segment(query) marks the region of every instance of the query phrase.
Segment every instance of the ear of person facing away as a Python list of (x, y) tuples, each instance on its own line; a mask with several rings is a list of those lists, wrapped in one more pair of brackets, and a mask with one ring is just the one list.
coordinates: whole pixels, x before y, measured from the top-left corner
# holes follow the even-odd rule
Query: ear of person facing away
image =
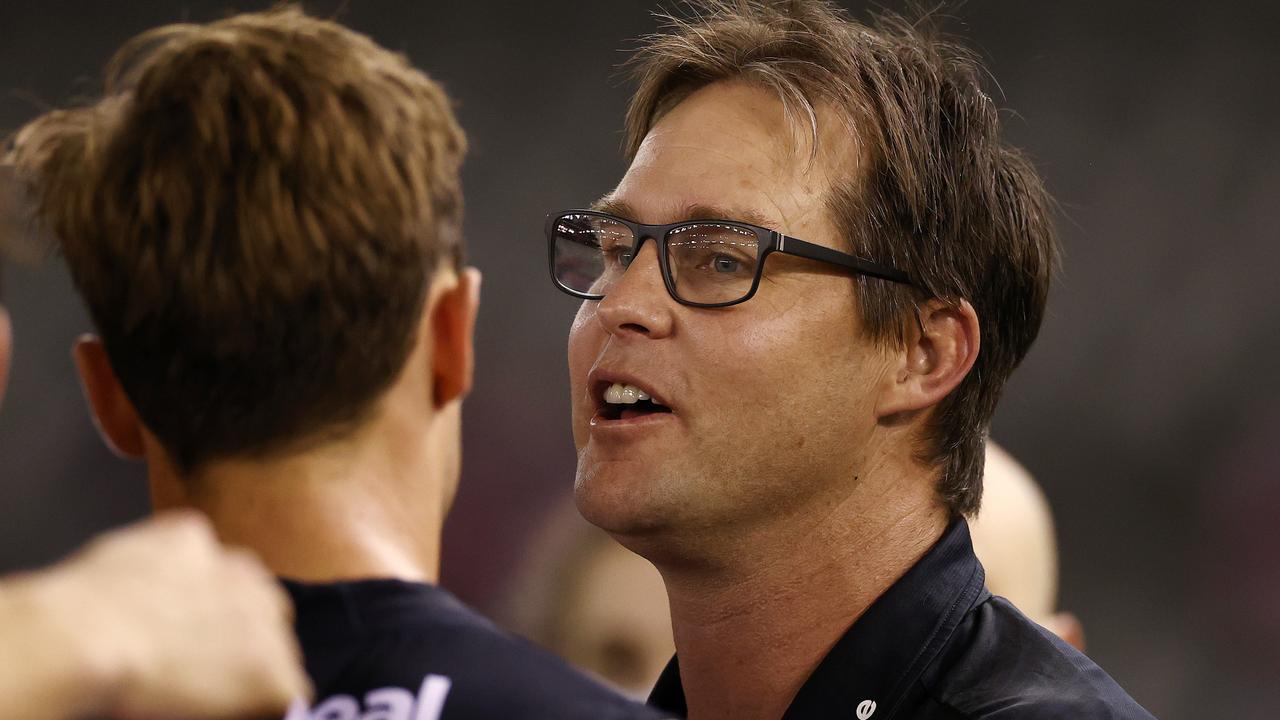
[[(247, 493), (265, 476), (287, 477), (290, 471), (304, 470), (295, 476), (307, 484), (310, 476), (340, 467), (355, 476), (360, 458), (376, 452), (360, 446), (365, 437), (380, 450), (379, 437), (424, 434), (429, 438), (423, 459), (444, 471), (433, 474), (438, 483), (438, 506), (428, 517), (441, 523), (453, 496), (459, 464), (460, 405), (471, 387), (474, 370), (474, 328), (478, 311), (481, 275), (474, 267), (440, 272), (433, 282), (416, 337), (420, 345), (413, 350), (399, 380), (387, 392), (364, 428), (333, 446), (310, 447), (296, 455), (254, 463), (230, 460), (228, 466), (205, 469), (208, 479), (186, 477), (177, 472), (162, 443), (142, 421), (114, 371), (101, 338), (90, 335), (77, 340), (73, 353), (85, 397), (104, 442), (121, 458), (144, 459), (149, 463), (153, 500), (158, 509), (192, 505), (217, 512), (225, 540), (254, 547), (271, 547), (269, 536), (256, 536), (264, 527), (252, 527), (218, 512), (224, 504), (238, 504), (250, 495), (226, 496), (228, 485)], [(330, 580), (345, 573), (357, 578), (388, 573), (408, 579), (435, 579), (436, 565), (428, 553), (402, 557), (390, 552), (355, 553), (345, 561), (335, 561), (334, 548), (301, 547), (290, 541), (276, 546), (286, 551), (266, 554), (275, 571), (290, 578)], [(272, 492), (292, 497), (291, 516), (330, 506), (327, 498), (314, 498), (318, 509), (299, 502), (307, 491), (287, 492), (278, 486), (289, 482), (274, 478)], [(355, 492), (383, 491), (374, 478), (364, 485), (353, 478), (340, 489)], [(397, 427), (407, 419), (427, 429)], [(366, 536), (353, 544), (357, 547), (372, 540)], [(317, 519), (325, 523), (333, 518), (324, 513)], [(348, 508), (360, 507), (360, 501), (353, 500)], [(205, 491), (192, 493), (192, 484)]]
[[(54, 567), (0, 578), (0, 697), (4, 698), (6, 716), (43, 720), (89, 717), (186, 717), (198, 720), (228, 717), (278, 717), (293, 698), (311, 695), (292, 630), (292, 606), (281, 589), (248, 551), (220, 548), (206, 520), (192, 513), (167, 514), (98, 537)], [(0, 163), (0, 411), (7, 385), (13, 349), (12, 320), (3, 303), (4, 263), (24, 224), (18, 217), (17, 191), (7, 163)]]
[[(103, 436), (118, 455), (145, 458), (156, 509), (193, 505), (211, 516), (224, 540), (258, 548), (276, 572), (302, 579), (385, 576), (432, 580), (438, 571), (439, 528), (453, 494), (460, 462), (460, 401), (470, 387), (479, 272), (459, 266), (461, 197), (456, 174), (466, 143), (439, 88), (397, 56), (342, 28), (287, 10), (222, 20), (221, 36), (195, 24), (156, 29), (125, 45), (109, 68), (104, 99), (94, 106), (47, 114), (18, 132), (13, 153), (19, 176), (30, 187), (39, 219), (56, 237), (98, 332), (76, 344), (75, 355), (86, 397)], [(289, 73), (270, 49), (284, 26), (292, 26), (297, 50), (325, 76), (294, 96), (273, 84)], [(307, 177), (306, 202), (294, 202), (282, 177)], [(257, 125), (224, 115), (231, 104), (259, 117)], [(290, 524), (276, 522), (270, 512), (288, 499)], [(343, 104), (323, 102), (338, 83), (346, 87)], [(189, 139), (186, 157), (174, 157), (173, 138)], [(171, 95), (179, 81), (202, 89), (193, 95)], [(236, 188), (220, 185), (213, 171), (241, 178)], [(275, 101), (299, 106), (288, 114), (276, 113)], [(126, 288), (118, 268), (134, 268)], [(179, 96), (189, 113), (171, 113)], [(338, 474), (352, 477), (348, 483), (325, 482)]]

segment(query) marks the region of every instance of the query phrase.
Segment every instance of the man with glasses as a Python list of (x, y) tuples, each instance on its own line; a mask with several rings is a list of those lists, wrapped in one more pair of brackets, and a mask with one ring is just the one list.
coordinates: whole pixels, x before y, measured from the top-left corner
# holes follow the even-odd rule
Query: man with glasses
[(677, 654), (650, 695), (653, 705), (698, 720), (804, 718), (1143, 718), (1150, 717), (1092, 662), (986, 591), (964, 519), (979, 510), (985, 437), (1002, 385), (1031, 345), (1041, 321), (1055, 254), (1049, 199), (1031, 164), (1001, 141), (996, 107), (978, 85), (979, 69), (967, 52), (893, 17), (863, 26), (823, 1), (699, 3), (697, 15), (646, 39), (632, 62), (640, 83), (626, 116), (628, 170), (617, 186), (592, 208), (554, 214), (546, 225), (551, 275), (559, 288), (583, 300), (568, 341), (574, 439), (579, 453), (575, 497), (584, 516), (657, 566), (667, 585)]

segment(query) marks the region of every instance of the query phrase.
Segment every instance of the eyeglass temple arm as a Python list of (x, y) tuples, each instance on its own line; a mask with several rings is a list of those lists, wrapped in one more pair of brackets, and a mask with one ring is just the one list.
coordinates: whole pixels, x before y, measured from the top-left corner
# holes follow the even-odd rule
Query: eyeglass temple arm
[(909, 285), (913, 284), (908, 274), (900, 270), (868, 261), (856, 256), (787, 236), (775, 232), (775, 241), (778, 252), (845, 267), (867, 276)]

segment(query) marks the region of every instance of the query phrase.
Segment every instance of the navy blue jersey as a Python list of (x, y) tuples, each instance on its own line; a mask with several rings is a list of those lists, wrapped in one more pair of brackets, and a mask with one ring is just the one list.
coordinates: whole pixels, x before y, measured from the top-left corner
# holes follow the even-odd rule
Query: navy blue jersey
[(479, 720), (484, 719), (573, 720), (653, 720), (667, 716), (627, 700), (569, 667), (565, 662), (500, 629), (448, 593), (432, 585), (391, 580), (365, 581), (315, 585), (284, 581), (296, 607), (296, 628), (316, 697), (309, 708), (297, 705), (287, 720)]
[[(959, 519), (927, 554), (867, 609), (844, 634), (801, 687), (782, 720), (996, 720), (1152, 720), (1151, 716), (1094, 663), (985, 588), (985, 573), (973, 551), (967, 524)], [(684, 715), (686, 703), (675, 659), (660, 677), (649, 702), (669, 713)]]

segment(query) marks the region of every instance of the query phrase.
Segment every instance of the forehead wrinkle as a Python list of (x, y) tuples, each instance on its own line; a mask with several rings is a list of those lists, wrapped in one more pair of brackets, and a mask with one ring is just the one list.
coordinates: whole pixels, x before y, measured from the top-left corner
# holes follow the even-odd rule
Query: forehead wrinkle
[[(795, 171), (786, 148), (775, 147), (778, 129), (765, 118), (769, 113), (757, 112), (743, 119), (743, 127), (734, 127), (733, 122), (723, 123), (708, 137), (704, 127), (689, 128), (690, 122), (686, 116), (692, 112), (708, 112), (703, 106), (706, 102), (686, 99), (657, 121), (645, 137), (632, 160), (632, 167), (652, 165), (658, 162), (656, 155), (677, 151), (685, 158), (689, 153), (704, 153), (711, 158), (723, 160), (734, 166), (770, 180), (775, 180), (779, 174), (789, 174)], [(679, 137), (693, 131), (698, 141), (667, 141), (673, 136)], [(660, 153), (654, 150), (654, 144), (662, 146)]]
[[(754, 127), (769, 142), (761, 142), (761, 138), (752, 136), (750, 131), (720, 131), (719, 136), (734, 143), (733, 149), (721, 150), (700, 145), (694, 148), (725, 158), (770, 181), (783, 177), (793, 179), (798, 186), (810, 187), (815, 183), (829, 189), (838, 178), (844, 179), (850, 165), (854, 175), (859, 175), (866, 151), (857, 131), (857, 122), (852, 116), (836, 107), (828, 100), (820, 99), (812, 102), (800, 117), (789, 111), (785, 97), (767, 84), (759, 84), (743, 78), (725, 82), (761, 90), (771, 96), (753, 113)], [(744, 159), (744, 153), (753, 154), (768, 167), (762, 170), (755, 162)], [(764, 109), (765, 107), (780, 108), (780, 113)], [(819, 197), (826, 193), (820, 191), (813, 194)], [(653, 135), (661, 129), (655, 126)]]
[[(782, 165), (777, 157), (769, 157), (769, 153), (757, 152), (772, 166), (766, 171), (728, 151), (710, 148), (700, 145), (674, 145), (662, 150), (693, 150), (731, 162), (739, 169), (755, 176), (762, 183), (753, 185), (773, 211), (772, 213), (760, 208), (703, 199), (692, 199), (663, 203), (669, 208), (660, 212), (659, 217), (665, 222), (680, 222), (688, 220), (730, 220), (752, 224), (781, 232), (790, 213), (786, 212), (775, 195), (784, 188), (778, 187), (780, 175), (794, 174), (795, 168)], [(591, 209), (639, 222), (640, 214), (634, 205), (618, 197), (616, 188), (592, 204)], [(655, 166), (655, 161), (646, 158), (642, 149), (628, 171), (629, 175), (636, 167)], [(759, 143), (748, 143), (743, 147), (753, 147)], [(792, 190), (792, 200), (798, 199)]]
[[(686, 99), (653, 126), (633, 157), (628, 175), (641, 168), (667, 172), (672, 168), (681, 169), (686, 190), (654, 207), (648, 202), (638, 203), (651, 212), (644, 219), (665, 222), (720, 219), (741, 221), (819, 242), (833, 229), (827, 200), (838, 176), (844, 176), (850, 168), (849, 159), (858, 158), (860, 142), (828, 103), (817, 103), (814, 120), (818, 134), (794, 139), (795, 118), (787, 118), (779, 107), (779, 99), (764, 88), (754, 87), (766, 94), (745, 128), (726, 128), (706, 140), (691, 143), (683, 136), (690, 121), (686, 116), (691, 103), (702, 105), (696, 98)], [(708, 197), (699, 186), (705, 174), (714, 172), (723, 162), (725, 170), (739, 175), (739, 189), (751, 190), (757, 197), (722, 196)], [(627, 190), (632, 201), (647, 200), (634, 195), (635, 187), (618, 187), (593, 207), (632, 220), (640, 219), (635, 206), (615, 197), (619, 190)], [(841, 238), (832, 238), (839, 247)]]
[[(642, 143), (642, 147), (652, 139), (673, 131), (663, 123), (701, 92), (716, 86), (751, 90), (757, 97), (737, 104), (750, 110), (750, 126), (741, 130), (723, 129), (717, 133), (719, 139), (733, 142), (733, 148), (723, 150), (703, 145), (691, 146), (672, 145), (676, 149), (694, 149), (725, 158), (756, 175), (766, 178), (770, 186), (781, 177), (793, 178), (801, 187), (817, 183), (823, 188), (813, 195), (820, 198), (837, 182), (860, 179), (868, 152), (858, 130), (860, 123), (856, 111), (844, 111), (828, 99), (812, 98), (801, 118), (788, 110), (788, 102), (775, 86), (743, 77), (713, 83), (680, 103), (656, 123)], [(768, 167), (761, 169), (758, 162), (745, 159), (744, 155), (752, 155)], [(635, 160), (639, 160), (642, 153), (638, 151)]]
[[(848, 124), (839, 122), (831, 108), (819, 106), (820, 130), (818, 137), (805, 137), (803, 143), (785, 142), (778, 132), (769, 132), (767, 137), (775, 142), (763, 143), (738, 135), (742, 150), (752, 151), (758, 160), (754, 163), (731, 151), (701, 146), (674, 146), (670, 149), (693, 149), (727, 160), (761, 181), (757, 186), (774, 214), (741, 206), (726, 206), (716, 203), (699, 203), (686, 209), (679, 219), (714, 219), (737, 220), (783, 232), (795, 232), (798, 226), (816, 218), (819, 224), (829, 225), (827, 200), (839, 181), (862, 176), (863, 149), (857, 137), (847, 133)], [(813, 152), (804, 152), (803, 144), (811, 144)], [(758, 161), (763, 161), (768, 167), (762, 169)]]

